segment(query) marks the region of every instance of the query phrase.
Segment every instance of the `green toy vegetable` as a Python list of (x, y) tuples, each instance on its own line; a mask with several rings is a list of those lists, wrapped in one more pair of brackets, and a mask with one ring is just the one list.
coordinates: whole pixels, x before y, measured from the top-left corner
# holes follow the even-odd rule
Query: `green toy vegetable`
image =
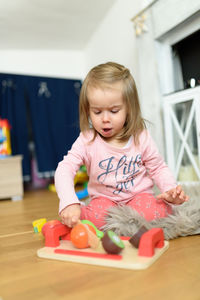
[(91, 221), (87, 220), (82, 220), (80, 221), (84, 224), (89, 224), (90, 225), (95, 229), (97, 237), (101, 239), (104, 235), (105, 234), (101, 231), (97, 229), (97, 228)]

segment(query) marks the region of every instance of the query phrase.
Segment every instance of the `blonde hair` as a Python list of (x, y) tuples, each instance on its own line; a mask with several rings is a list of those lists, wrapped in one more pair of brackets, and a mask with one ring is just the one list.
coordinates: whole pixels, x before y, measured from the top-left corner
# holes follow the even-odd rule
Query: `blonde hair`
[[(103, 88), (117, 82), (122, 82), (123, 89), (122, 91), (123, 99), (127, 106), (127, 115), (125, 124), (122, 133), (119, 137), (119, 140), (123, 141), (128, 139), (132, 135), (133, 135), (135, 143), (138, 143), (139, 136), (140, 134), (146, 126), (144, 120), (141, 115), (140, 105), (136, 86), (134, 80), (128, 69), (121, 65), (117, 63), (111, 62), (106, 62), (108, 63), (98, 65), (90, 70), (85, 79), (82, 86), (80, 94), (79, 108), (80, 128), (82, 132), (86, 131), (90, 129), (89, 114), (89, 102), (87, 96), (88, 87), (98, 87)], [(94, 139), (97, 133), (98, 132), (94, 131)]]

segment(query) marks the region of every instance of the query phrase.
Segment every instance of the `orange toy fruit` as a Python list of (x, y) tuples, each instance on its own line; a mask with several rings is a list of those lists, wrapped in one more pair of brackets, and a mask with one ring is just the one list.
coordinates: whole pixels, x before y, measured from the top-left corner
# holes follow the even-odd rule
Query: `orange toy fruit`
[[(86, 230), (85, 224), (78, 224), (72, 228), (71, 233), (71, 241), (75, 247), (80, 248), (78, 249), (88, 248), (89, 246), (88, 241), (88, 237), (87, 228)], [(92, 232), (96, 235), (96, 231), (95, 230), (91, 225), (87, 225)]]

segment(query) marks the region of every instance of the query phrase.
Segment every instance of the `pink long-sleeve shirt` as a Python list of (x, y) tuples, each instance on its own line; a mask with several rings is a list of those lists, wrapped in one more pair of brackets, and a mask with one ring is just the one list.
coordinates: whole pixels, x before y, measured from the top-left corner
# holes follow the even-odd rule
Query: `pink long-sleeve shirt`
[(66, 156), (58, 165), (55, 175), (55, 184), (58, 196), (60, 200), (59, 209), (59, 213), (70, 204), (80, 203), (76, 195), (74, 187), (74, 178), (81, 165), (85, 164), (89, 176), (88, 191), (91, 198), (95, 198), (99, 196), (104, 196), (110, 199), (116, 203), (126, 203), (138, 193), (153, 193), (152, 189), (155, 183), (162, 193), (176, 186), (176, 182), (171, 172), (164, 161), (148, 131), (144, 130), (140, 135), (138, 145), (134, 144), (134, 138), (126, 148), (120, 148), (106, 143), (98, 134), (92, 143), (93, 134), (92, 130), (85, 133), (81, 133)]

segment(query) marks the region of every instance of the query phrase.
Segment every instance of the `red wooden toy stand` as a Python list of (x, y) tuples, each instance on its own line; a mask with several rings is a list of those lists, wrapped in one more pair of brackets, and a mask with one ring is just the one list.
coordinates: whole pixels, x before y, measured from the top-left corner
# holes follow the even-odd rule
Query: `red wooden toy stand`
[(138, 249), (129, 243), (128, 238), (123, 238), (123, 240), (125, 247), (119, 255), (115, 255), (107, 254), (100, 243), (97, 249), (94, 250), (90, 248), (80, 249), (75, 248), (70, 240), (70, 229), (56, 220), (45, 223), (42, 229), (45, 239), (45, 247), (38, 250), (37, 253), (38, 257), (81, 263), (110, 267), (129, 269), (146, 269), (156, 261), (169, 247), (169, 242), (164, 240), (163, 230), (160, 228), (153, 228), (142, 235)]

